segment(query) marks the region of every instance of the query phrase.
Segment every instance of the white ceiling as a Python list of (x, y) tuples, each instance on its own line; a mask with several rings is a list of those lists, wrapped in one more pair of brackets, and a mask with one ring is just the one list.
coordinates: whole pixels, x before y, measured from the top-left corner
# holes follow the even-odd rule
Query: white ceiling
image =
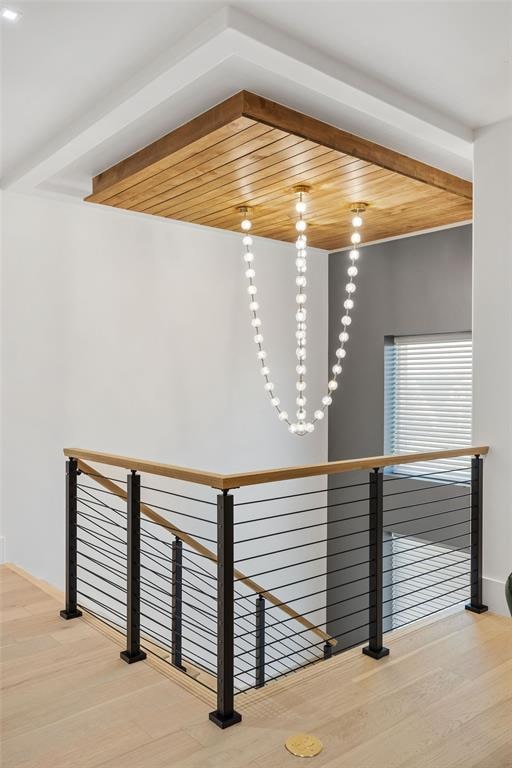
[[(90, 176), (242, 87), (251, 89), (462, 175), (470, 175), (471, 129), (512, 115), (511, 60), (512, 3), (506, 2), (294, 2), (286, 0), (230, 2), (252, 16), (222, 14), (223, 2), (93, 2), (14, 2), (4, 2), (24, 12), (17, 25), (2, 24), (2, 143), (5, 178), (10, 184), (31, 174), (31, 186), (46, 184), (78, 196), (86, 192)], [(200, 31), (188, 34), (204, 21)]]

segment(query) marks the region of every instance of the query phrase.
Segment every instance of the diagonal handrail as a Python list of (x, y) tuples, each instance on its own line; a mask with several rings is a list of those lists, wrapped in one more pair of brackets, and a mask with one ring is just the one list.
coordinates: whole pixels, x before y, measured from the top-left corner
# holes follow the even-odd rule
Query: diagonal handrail
[[(250, 589), (263, 597), (290, 617), (294, 619), (303, 626), (325, 642), (333, 646), (337, 644), (337, 640), (322, 630), (292, 608), (271, 592), (237, 569), (233, 571), (237, 580), (243, 583)], [(140, 510), (146, 517), (163, 527), (179, 538), (192, 549), (212, 562), (217, 563), (217, 555), (190, 535), (184, 532), (145, 503), (140, 503)], [(116, 483), (103, 475), (81, 459), (77, 459), (78, 469), (87, 474), (93, 475), (96, 482), (110, 492), (127, 501), (127, 492)]]

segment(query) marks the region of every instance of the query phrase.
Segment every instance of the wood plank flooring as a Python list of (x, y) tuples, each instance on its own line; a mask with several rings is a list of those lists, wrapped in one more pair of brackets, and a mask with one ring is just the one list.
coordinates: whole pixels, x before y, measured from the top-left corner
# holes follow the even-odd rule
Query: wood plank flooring
[(512, 768), (512, 619), (486, 614), (479, 616), (461, 610), (422, 627), (387, 636), (392, 655), (376, 663), (356, 649), (237, 700), (243, 718), (242, 724), (222, 732), (207, 720), (208, 704), (146, 663), (128, 666), (118, 659), (119, 648), (111, 639), (81, 619), (65, 622), (58, 617), (59, 601), (5, 565), (0, 569), (2, 646), (1, 675), (2, 697), (2, 768), (287, 768), (301, 763), (284, 750), (283, 744), (287, 736), (299, 731), (313, 732), (324, 742), (324, 751), (310, 762), (316, 767), (342, 768)]

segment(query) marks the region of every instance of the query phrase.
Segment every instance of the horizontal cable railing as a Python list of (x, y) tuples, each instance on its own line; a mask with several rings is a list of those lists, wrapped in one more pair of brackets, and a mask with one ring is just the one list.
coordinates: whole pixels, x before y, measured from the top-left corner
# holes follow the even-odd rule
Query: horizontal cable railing
[[(61, 616), (72, 619), (87, 611), (127, 639), (121, 657), (130, 664), (153, 654), (217, 694), (217, 708), (209, 718), (223, 728), (240, 721), (234, 698), (359, 644), (370, 657), (379, 659), (390, 653), (383, 641), (384, 634), (467, 601), (470, 610), (482, 612), (482, 471), (486, 445), (416, 454), (376, 457), (232, 475), (222, 475), (80, 449), (66, 449), (66, 549), (66, 607)], [(453, 458), (472, 457), (469, 471), (453, 466)], [(425, 471), (424, 461), (445, 460), (434, 473)], [(110, 468), (103, 472), (88, 461)]]

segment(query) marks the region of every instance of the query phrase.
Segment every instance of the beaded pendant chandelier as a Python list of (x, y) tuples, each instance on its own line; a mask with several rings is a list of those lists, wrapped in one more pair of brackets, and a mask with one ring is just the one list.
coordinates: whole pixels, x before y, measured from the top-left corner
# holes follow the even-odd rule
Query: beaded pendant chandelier
[(253, 240), (249, 233), (252, 226), (249, 209), (245, 207), (238, 208), (242, 215), (241, 227), (244, 250), (243, 256), (246, 268), (245, 275), (248, 281), (249, 307), (251, 315), (251, 321), (261, 374), (264, 380), (264, 387), (280, 421), (287, 425), (290, 432), (300, 436), (314, 432), (315, 424), (323, 419), (328, 408), (332, 404), (334, 394), (338, 387), (338, 379), (343, 372), (342, 361), (346, 356), (346, 346), (349, 339), (348, 328), (352, 323), (351, 312), (354, 308), (354, 296), (356, 289), (355, 279), (358, 273), (356, 263), (359, 258), (360, 230), (363, 224), (362, 214), (367, 207), (367, 203), (354, 203), (351, 207), (352, 218), (351, 249), (349, 253), (350, 265), (347, 270), (348, 281), (345, 287), (344, 313), (341, 319), (342, 330), (339, 335), (339, 345), (335, 353), (335, 361), (331, 369), (332, 375), (327, 384), (326, 391), (319, 406), (313, 413), (313, 418), (308, 419), (306, 390), (307, 386), (306, 380), (307, 298), (305, 291), (307, 284), (307, 222), (305, 218), (307, 207), (304, 197), (310, 188), (304, 186), (296, 187), (298, 199), (295, 206), (297, 217), (295, 228), (297, 233), (295, 262), (297, 271), (295, 282), (297, 290), (296, 301), (296, 351), (297, 363), (296, 402), (297, 408), (295, 421), (281, 406), (281, 399), (276, 395), (275, 386), (271, 379), (271, 374), (266, 351), (263, 345), (262, 321), (258, 313), (260, 306), (256, 297), (258, 292), (255, 283)]

